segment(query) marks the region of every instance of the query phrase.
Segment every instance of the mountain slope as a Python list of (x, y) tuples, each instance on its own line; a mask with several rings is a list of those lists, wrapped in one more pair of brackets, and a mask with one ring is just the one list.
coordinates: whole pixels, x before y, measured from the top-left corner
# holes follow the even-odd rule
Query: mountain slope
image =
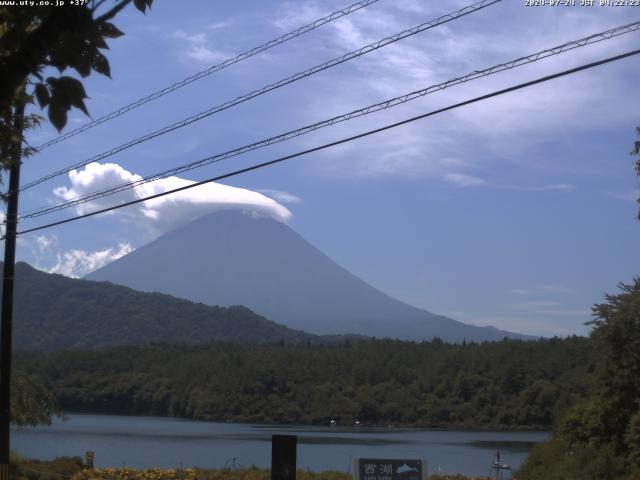
[(480, 341), (522, 336), (488, 327), (471, 326), (403, 303), (377, 290), (343, 268), (307, 242), (289, 227), (269, 218), (236, 211), (221, 211), (202, 217), (176, 230), (90, 274), (86, 278), (94, 280), (105, 280), (144, 291), (161, 292), (211, 305), (243, 305), (281, 324), (318, 334), (336, 334), (353, 333), (410, 340), (426, 340), (437, 336), (447, 341)]
[(14, 345), (17, 350), (53, 350), (69, 348), (90, 348), (130, 344), (147, 344), (152, 342), (201, 343), (213, 340), (249, 343), (275, 343), (282, 340), (288, 343), (312, 342), (317, 343), (325, 340), (318, 337), (284, 327), (268, 320), (241, 306), (226, 308), (203, 305), (157, 293), (142, 293), (129, 288), (108, 283), (73, 279), (58, 275), (41, 272), (24, 263), (17, 263), (16, 268), (16, 278), (14, 324)]

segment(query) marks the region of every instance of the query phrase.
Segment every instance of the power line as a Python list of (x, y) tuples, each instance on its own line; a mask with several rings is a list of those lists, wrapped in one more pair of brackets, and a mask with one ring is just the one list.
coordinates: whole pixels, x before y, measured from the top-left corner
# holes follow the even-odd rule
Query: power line
[(217, 162), (312, 132), (319, 129), (405, 103), (446, 88), (500, 72), (511, 69), (584, 46), (595, 43), (624, 34), (640, 30), (640, 21), (617, 27), (554, 47), (547, 49), (481, 70), (476, 70), (463, 76), (456, 77), (441, 83), (334, 117), (231, 150), (169, 169), (143, 178), (133, 182), (128, 182), (113, 186), (107, 189), (71, 199), (66, 202), (51, 206), (40, 207), (22, 214), (20, 218), (25, 219), (37, 217), (121, 192), (158, 179), (164, 178)]
[(172, 124), (99, 154), (79, 163), (44, 176), (24, 185), (20, 190), (25, 190), (50, 179), (97, 161), (102, 160), (134, 146), (181, 128), (242, 103), (269, 92), (328, 69), (416, 34), (462, 17), (485, 8), (503, 0), (481, 0), (481, 1), (447, 14), (441, 16), (435, 19), (365, 46), (336, 58), (263, 87)]
[(279, 163), (298, 157), (319, 151), (372, 135), (448, 111), (495, 97), (582, 71), (636, 55), (640, 53), (640, 49), (586, 64), (577, 67), (513, 86), (416, 116), (391, 124), (319, 146), (248, 167), (164, 192), (98, 210), (85, 214), (73, 217), (17, 232), (17, 234), (21, 235), (60, 225), (115, 210), (193, 188), (206, 184), (235, 176)]
[(181, 88), (187, 85), (272, 48), (316, 29), (321, 26), (348, 15), (379, 1), (380, 0), (363, 0), (310, 23), (295, 30), (242, 53), (194, 74), (169, 86), (150, 94), (84, 125), (59, 136), (38, 146), (36, 150), (41, 151), (48, 147), (68, 139), (107, 121), (120, 116), (136, 108)]

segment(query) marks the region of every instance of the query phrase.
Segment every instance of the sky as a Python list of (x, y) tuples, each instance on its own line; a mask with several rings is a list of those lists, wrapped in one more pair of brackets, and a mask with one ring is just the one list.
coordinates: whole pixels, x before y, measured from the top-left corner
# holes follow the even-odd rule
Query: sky
[[(372, 136), (266, 168), (146, 203), (19, 237), (17, 258), (45, 271), (80, 277), (201, 215), (224, 208), (251, 208), (283, 221), (345, 268), (384, 292), (406, 302), (461, 321), (535, 335), (588, 334), (592, 306), (640, 273), (637, 181), (630, 152), (639, 126), (638, 56), (454, 110)], [(54, 178), (22, 193), (21, 213), (251, 143), (277, 134), (640, 19), (639, 7), (571, 6), (526, 6), (524, 0), (505, 0), (487, 8), (416, 35), (271, 92), (82, 169)], [(114, 22), (127, 35), (109, 42), (112, 79), (93, 74), (84, 82), (93, 119), (350, 4), (344, 0), (312, 1), (173, 2), (157, 0), (146, 16), (129, 7)], [(22, 184), (90, 157), (169, 124), (469, 4), (465, 1), (381, 0), (368, 7), (198, 81), (138, 109), (42, 151), (23, 163)], [(166, 190), (336, 140), (533, 79), (640, 47), (639, 31), (430, 94), (415, 101), (141, 187), (104, 200), (20, 223), (23, 230), (126, 200)], [(56, 136), (54, 129), (46, 124), (28, 134), (29, 143), (36, 146)], [(65, 130), (83, 125), (89, 119), (75, 110)]]

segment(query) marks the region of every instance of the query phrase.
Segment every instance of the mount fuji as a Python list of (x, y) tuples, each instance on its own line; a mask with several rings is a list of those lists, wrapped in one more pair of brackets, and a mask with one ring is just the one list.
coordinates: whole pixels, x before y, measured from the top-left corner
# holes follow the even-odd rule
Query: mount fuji
[(243, 305), (277, 323), (314, 334), (359, 334), (373, 337), (420, 341), (437, 337), (449, 342), (501, 340), (505, 337), (527, 339), (531, 337), (488, 327), (473, 326), (406, 304), (383, 293), (343, 268), (304, 239), (287, 225), (272, 218), (242, 211), (227, 210), (209, 214), (169, 233), (86, 276), (88, 280), (107, 281), (147, 292), (158, 292), (210, 305), (230, 306)]

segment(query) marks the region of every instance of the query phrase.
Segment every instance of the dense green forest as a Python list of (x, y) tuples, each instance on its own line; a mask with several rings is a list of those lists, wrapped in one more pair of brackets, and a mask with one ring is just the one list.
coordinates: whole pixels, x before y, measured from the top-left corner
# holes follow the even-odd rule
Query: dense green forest
[(221, 421), (269, 422), (307, 424), (327, 424), (332, 418), (341, 424), (352, 424), (356, 419), (365, 424), (443, 427), (549, 429), (557, 415), (590, 393), (594, 367), (592, 347), (585, 337), (531, 341), (506, 340), (492, 343), (452, 345), (438, 341), (417, 343), (382, 340), (360, 343), (346, 342), (338, 346), (306, 345), (246, 345), (215, 343), (189, 346), (164, 344), (85, 351), (71, 351), (16, 355), (16, 366), (38, 378), (55, 394), (66, 411), (170, 416)]
[(595, 318), (591, 338), (597, 369), (590, 395), (575, 404), (556, 420), (552, 439), (535, 447), (522, 467), (517, 478), (521, 480), (561, 480), (640, 479), (640, 276), (630, 285), (620, 285), (621, 291), (618, 295), (606, 295), (607, 302), (594, 307)]
[(268, 320), (245, 307), (237, 306), (227, 308), (200, 304), (158, 293), (145, 293), (111, 283), (80, 280), (39, 271), (24, 263), (17, 263), (16, 269), (15, 311), (14, 316), (14, 347), (19, 350), (53, 350), (71, 348), (90, 348), (164, 341), (184, 343), (201, 343), (214, 340), (250, 343), (275, 343), (282, 340), (289, 343), (311, 342), (315, 343), (342, 341), (341, 336), (319, 336), (288, 328)]

